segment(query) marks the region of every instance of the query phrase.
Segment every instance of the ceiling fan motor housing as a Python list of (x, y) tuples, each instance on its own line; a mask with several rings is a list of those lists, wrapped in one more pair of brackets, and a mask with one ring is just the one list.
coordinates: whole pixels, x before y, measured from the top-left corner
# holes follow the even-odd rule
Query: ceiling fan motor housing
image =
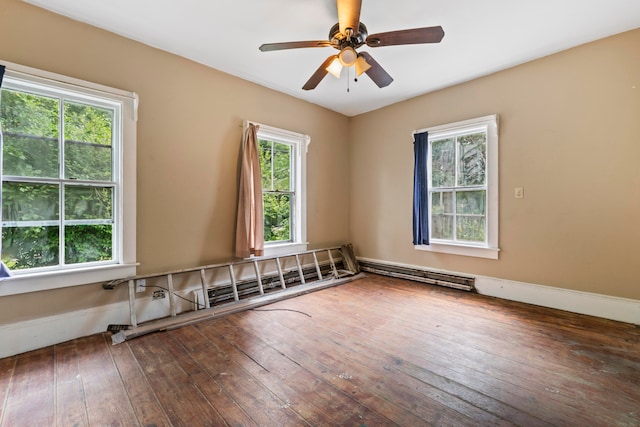
[(368, 34), (368, 30), (364, 24), (360, 21), (359, 25), (358, 32), (354, 33), (349, 36), (340, 32), (339, 23), (337, 23), (330, 29), (329, 38), (333, 47), (339, 50), (341, 50), (346, 47), (351, 47), (355, 49), (365, 44), (366, 38)]

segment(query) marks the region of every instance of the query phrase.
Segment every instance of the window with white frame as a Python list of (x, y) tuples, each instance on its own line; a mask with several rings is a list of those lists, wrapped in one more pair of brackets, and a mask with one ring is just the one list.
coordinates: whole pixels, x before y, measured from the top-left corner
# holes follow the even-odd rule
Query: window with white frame
[[(135, 94), (16, 65), (8, 65), (0, 91), (0, 124), (3, 136), (2, 159), (2, 259), (16, 279), (29, 279), (29, 291), (121, 278), (135, 273)], [(48, 285), (36, 284), (43, 277), (47, 278)], [(51, 277), (58, 277), (60, 286)]]
[(497, 116), (493, 115), (450, 124), (428, 128), (428, 173), (429, 245), (420, 245), (416, 248), (441, 252), (498, 259), (498, 145)]
[(264, 224), (265, 255), (274, 255), (292, 252), (304, 251), (307, 247), (306, 238), (306, 155), (309, 137), (304, 135), (260, 124), (258, 131), (259, 152), (262, 181)]

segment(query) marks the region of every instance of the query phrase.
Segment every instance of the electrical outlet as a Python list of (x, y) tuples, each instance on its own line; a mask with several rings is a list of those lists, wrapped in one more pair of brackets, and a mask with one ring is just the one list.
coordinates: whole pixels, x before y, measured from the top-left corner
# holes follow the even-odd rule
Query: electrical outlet
[(139, 292), (144, 292), (146, 289), (146, 279), (140, 279), (136, 280), (136, 292), (141, 293)]
[(514, 193), (515, 193), (515, 197), (516, 199), (520, 199), (524, 198), (524, 192), (522, 187), (516, 187)]
[(166, 294), (164, 290), (154, 290), (152, 296), (152, 298), (153, 300), (162, 299), (166, 297)]

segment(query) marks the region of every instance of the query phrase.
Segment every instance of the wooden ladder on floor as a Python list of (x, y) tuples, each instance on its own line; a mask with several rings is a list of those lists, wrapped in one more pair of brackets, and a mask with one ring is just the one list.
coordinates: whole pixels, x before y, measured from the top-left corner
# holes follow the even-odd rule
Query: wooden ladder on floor
[[(104, 289), (111, 290), (124, 283), (128, 283), (130, 321), (130, 325), (110, 325), (108, 329), (116, 333), (112, 337), (114, 344), (133, 337), (161, 330), (174, 328), (205, 319), (224, 315), (253, 308), (302, 294), (347, 282), (362, 277), (358, 264), (350, 244), (339, 247), (319, 249), (284, 255), (252, 258), (243, 260), (119, 279), (103, 284)], [(160, 288), (166, 291), (169, 303), (168, 312), (160, 318), (139, 324), (137, 293), (137, 288), (140, 283), (145, 283), (144, 287)], [(195, 297), (191, 300), (177, 294), (185, 288), (176, 289), (175, 277), (187, 278), (181, 282), (189, 282), (189, 276), (199, 276), (199, 290), (190, 292)], [(178, 299), (187, 300), (195, 305), (192, 311), (179, 311)], [(228, 273), (227, 280), (216, 283), (214, 273), (224, 271)], [(156, 284), (150, 286), (146, 284), (151, 282)]]

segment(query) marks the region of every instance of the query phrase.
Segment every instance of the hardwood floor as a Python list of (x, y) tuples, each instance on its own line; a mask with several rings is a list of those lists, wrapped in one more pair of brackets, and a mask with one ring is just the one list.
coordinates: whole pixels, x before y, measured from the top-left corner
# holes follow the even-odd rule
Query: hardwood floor
[(640, 426), (640, 327), (374, 275), (364, 279), (248, 311), (170, 331), (144, 336), (113, 346), (109, 334), (91, 336), (0, 360), (0, 427), (27, 426), (277, 426), (423, 426)]

